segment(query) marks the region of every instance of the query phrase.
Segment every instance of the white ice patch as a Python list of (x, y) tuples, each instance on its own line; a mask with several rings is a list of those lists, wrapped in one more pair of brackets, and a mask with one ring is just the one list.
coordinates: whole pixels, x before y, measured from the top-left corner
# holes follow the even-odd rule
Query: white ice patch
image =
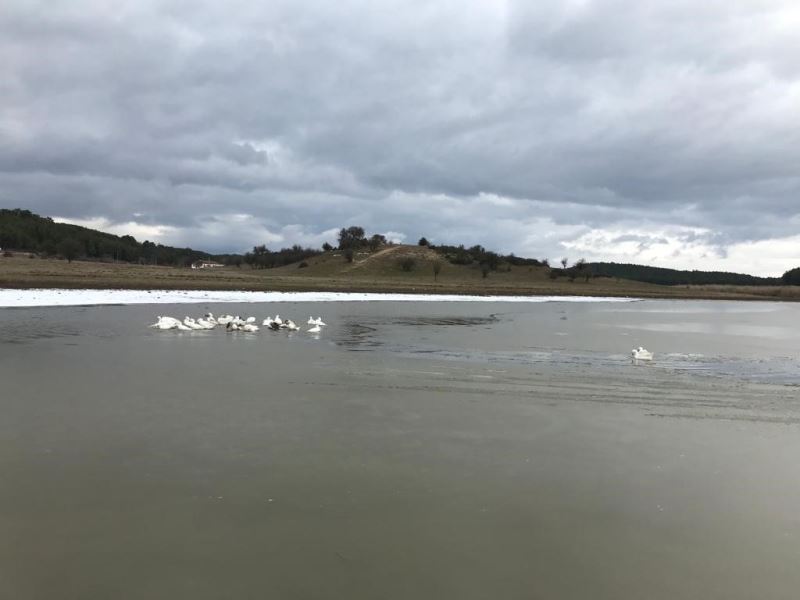
[(577, 296), (480, 296), (474, 295), (366, 293), (320, 292), (276, 292), (169, 290), (59, 289), (0, 289), (0, 307), (71, 306), (138, 304), (225, 303), (287, 302), (353, 302), (376, 301), (415, 302), (524, 302), (531, 303), (554, 302), (632, 302), (638, 298)]

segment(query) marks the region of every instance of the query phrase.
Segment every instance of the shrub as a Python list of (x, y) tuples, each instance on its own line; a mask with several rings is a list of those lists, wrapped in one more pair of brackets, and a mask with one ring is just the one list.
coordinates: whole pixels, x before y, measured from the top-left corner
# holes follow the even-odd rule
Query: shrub
[(418, 241), (418, 245), (421, 246), (428, 246), (430, 245), (428, 240), (424, 237), (423, 237)]
[(304, 268), (308, 267), (308, 263), (305, 261), (301, 261), (303, 262), (299, 263), (298, 268)]
[(387, 241), (384, 235), (378, 234), (374, 234), (369, 240), (368, 244), (369, 248), (373, 251), (377, 250), (381, 245), (386, 245)]
[(442, 264), (441, 261), (436, 260), (433, 264), (433, 266), (434, 280), (437, 281), (439, 273), (440, 273), (442, 268)]
[(415, 258), (411, 257), (407, 257), (400, 259), (399, 264), (402, 270), (406, 272), (409, 272), (413, 270), (416, 264)]
[(13, 255), (13, 253), (9, 251), (4, 251), (3, 254), (4, 257), (12, 257)]
[(354, 254), (352, 249), (349, 248), (344, 251), (343, 255), (347, 263), (352, 263), (353, 261)]

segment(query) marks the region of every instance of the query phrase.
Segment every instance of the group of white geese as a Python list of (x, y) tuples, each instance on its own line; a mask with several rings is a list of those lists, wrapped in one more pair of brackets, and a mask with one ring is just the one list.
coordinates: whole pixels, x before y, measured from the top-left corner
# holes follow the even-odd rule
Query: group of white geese
[[(238, 316), (224, 315), (216, 318), (212, 313), (208, 313), (203, 317), (196, 319), (186, 316), (183, 321), (169, 316), (158, 316), (156, 322), (148, 327), (164, 330), (179, 330), (183, 331), (200, 330), (210, 330), (220, 326), (225, 327), (227, 331), (256, 332), (260, 330), (256, 318), (251, 316), (243, 319)], [(263, 320), (261, 327), (276, 331), (281, 330), (296, 331), (302, 330), (292, 319), (282, 319), (278, 314), (274, 318), (268, 317)], [(320, 333), (326, 324), (321, 317), (309, 317), (307, 323), (309, 327), (306, 331), (310, 333)]]
[[(256, 318), (251, 316), (243, 319), (238, 316), (225, 315), (218, 317), (209, 312), (203, 317), (196, 319), (186, 316), (183, 321), (169, 316), (157, 316), (157, 322), (148, 327), (164, 330), (170, 330), (174, 329), (183, 331), (198, 330), (210, 330), (223, 325), (227, 331), (257, 332), (261, 329), (256, 322)], [(262, 321), (261, 327), (276, 331), (280, 330), (297, 331), (302, 329), (291, 319), (282, 319), (278, 314), (274, 318), (268, 317)], [(653, 353), (640, 346), (630, 351), (633, 362), (653, 360)], [(306, 331), (310, 333), (320, 333), (326, 324), (321, 317), (309, 317), (307, 323), (310, 327)]]

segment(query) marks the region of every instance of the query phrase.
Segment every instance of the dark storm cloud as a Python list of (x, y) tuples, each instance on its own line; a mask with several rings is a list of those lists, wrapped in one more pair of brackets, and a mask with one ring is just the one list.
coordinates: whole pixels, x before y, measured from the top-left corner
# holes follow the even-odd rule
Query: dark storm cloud
[(457, 2), (128, 2), (8, 3), (0, 15), (0, 203), (72, 219), (106, 219), (108, 223), (165, 226), (164, 240), (223, 249), (242, 249), (272, 235), (273, 242), (316, 241), (340, 225), (358, 223), (373, 230), (490, 246), (554, 257), (572, 246), (594, 257), (638, 239), (634, 253), (669, 247), (673, 264), (681, 264), (681, 249), (703, 248), (724, 257), (730, 245), (797, 235), (800, 143), (800, 15), (792, 2), (635, 2), (631, 0), (501, 3), (493, 0), (466, 6)]

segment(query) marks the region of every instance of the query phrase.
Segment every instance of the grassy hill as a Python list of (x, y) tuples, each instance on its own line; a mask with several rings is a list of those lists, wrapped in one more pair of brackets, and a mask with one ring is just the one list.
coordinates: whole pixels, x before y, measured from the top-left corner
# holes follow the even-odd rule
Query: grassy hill
[[(800, 300), (800, 288), (791, 286), (664, 286), (603, 277), (570, 281), (566, 276), (551, 280), (548, 268), (543, 266), (507, 266), (484, 277), (479, 265), (454, 265), (446, 262), (433, 250), (417, 246), (391, 246), (374, 251), (364, 250), (355, 252), (351, 263), (337, 250), (323, 253), (300, 262), (273, 269), (254, 269), (246, 265), (197, 270), (155, 265), (74, 261), (34, 258), (24, 256), (0, 257), (0, 287), (21, 287), (163, 289), (335, 291), (426, 293), (496, 295), (563, 295), (630, 296), (649, 298), (770, 299)], [(415, 260), (414, 267), (407, 272), (399, 264), (408, 258)], [(438, 261), (442, 266), (438, 277), (434, 279), (433, 265)]]

